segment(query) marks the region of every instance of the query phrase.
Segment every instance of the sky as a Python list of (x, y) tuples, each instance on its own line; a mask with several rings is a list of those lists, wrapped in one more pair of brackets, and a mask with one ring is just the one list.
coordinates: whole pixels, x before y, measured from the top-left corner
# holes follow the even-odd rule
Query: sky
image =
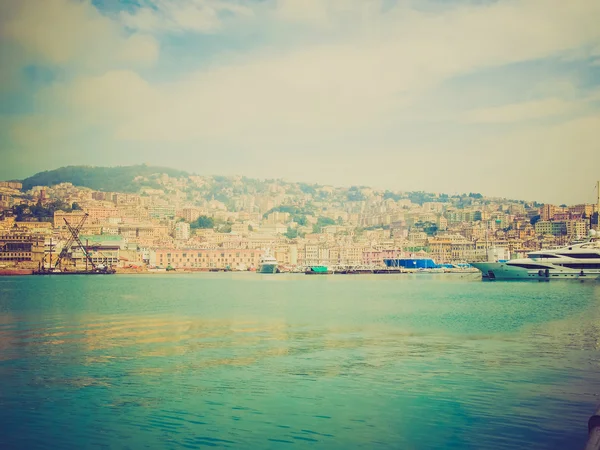
[(600, 2), (596, 0), (20, 0), (0, 1), (0, 179), (14, 179), (66, 165), (162, 165), (202, 174), (239, 175), (345, 186), (365, 185), (383, 189), (454, 193), (479, 192), (485, 195), (568, 204), (595, 202), (595, 184), (600, 175)]

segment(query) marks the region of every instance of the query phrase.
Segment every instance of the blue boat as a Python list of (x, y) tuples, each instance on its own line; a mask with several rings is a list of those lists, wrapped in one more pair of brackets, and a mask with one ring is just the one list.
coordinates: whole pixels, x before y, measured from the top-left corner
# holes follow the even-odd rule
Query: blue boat
[(434, 260), (430, 258), (396, 258), (392, 259), (384, 259), (385, 265), (389, 268), (397, 267), (407, 269), (437, 269), (443, 267), (437, 264), (436, 264)]

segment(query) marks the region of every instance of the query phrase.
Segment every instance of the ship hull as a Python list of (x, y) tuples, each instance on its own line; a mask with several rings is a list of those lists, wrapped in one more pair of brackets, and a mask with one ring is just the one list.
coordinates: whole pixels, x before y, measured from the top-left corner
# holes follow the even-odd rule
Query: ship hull
[(470, 264), (480, 270), (482, 274), (482, 279), (487, 280), (523, 280), (528, 278), (528, 270), (526, 269), (515, 267), (510, 267), (503, 263), (491, 262), (483, 262), (481, 263), (472, 263)]
[(277, 273), (278, 265), (276, 264), (263, 264), (258, 268), (257, 273), (268, 274), (270, 274)]
[(545, 281), (561, 279), (576, 279), (581, 280), (596, 279), (600, 279), (600, 270), (572, 270), (561, 268), (539, 269), (529, 269), (511, 266), (505, 263), (495, 262), (480, 262), (470, 264), (481, 271), (483, 280), (518, 280)]
[(32, 269), (0, 269), (0, 276), (7, 276), (26, 275), (30, 275), (34, 272), (33, 271)]

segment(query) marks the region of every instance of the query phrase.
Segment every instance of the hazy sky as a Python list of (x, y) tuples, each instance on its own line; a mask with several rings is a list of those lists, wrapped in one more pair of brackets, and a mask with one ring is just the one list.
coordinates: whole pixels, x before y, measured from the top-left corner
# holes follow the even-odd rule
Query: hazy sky
[(594, 202), (594, 183), (600, 176), (600, 0), (238, 0), (8, 0), (0, 2), (0, 179), (19, 178), (67, 164), (122, 165), (137, 163), (160, 164), (204, 174), (232, 174), (344, 185), (364, 184), (383, 188), (454, 193), (473, 192), (558, 203)]

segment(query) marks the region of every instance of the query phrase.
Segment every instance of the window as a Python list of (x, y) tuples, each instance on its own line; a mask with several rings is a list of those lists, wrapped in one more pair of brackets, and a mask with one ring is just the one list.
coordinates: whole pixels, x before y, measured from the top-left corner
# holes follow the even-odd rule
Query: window
[(600, 254), (594, 253), (572, 253), (570, 254), (561, 254), (561, 256), (565, 256), (569, 257), (585, 259), (600, 259)]
[(527, 269), (542, 269), (549, 268), (549, 267), (542, 265), (535, 264), (515, 263), (508, 263), (507, 265), (514, 267), (519, 267)]
[(591, 263), (567, 263), (563, 264), (560, 264), (564, 267), (574, 269), (600, 269), (600, 262), (599, 264)]

